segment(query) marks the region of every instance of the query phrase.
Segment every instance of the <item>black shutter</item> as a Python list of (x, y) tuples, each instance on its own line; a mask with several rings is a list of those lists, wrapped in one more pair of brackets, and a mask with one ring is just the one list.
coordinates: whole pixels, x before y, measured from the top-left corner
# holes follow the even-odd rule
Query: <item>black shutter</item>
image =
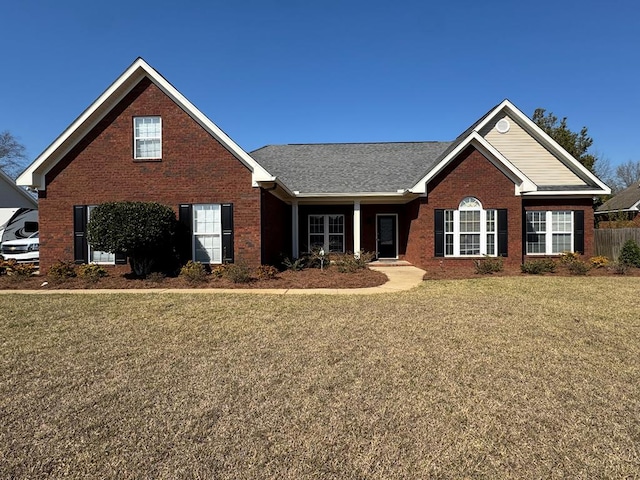
[(222, 256), (223, 263), (234, 263), (234, 243), (233, 220), (233, 204), (223, 204), (221, 208), (222, 238), (222, 246), (223, 252)]
[(75, 205), (73, 211), (74, 233), (74, 262), (78, 264), (88, 263), (88, 246), (86, 236), (87, 210), (85, 205)]
[(179, 228), (177, 233), (178, 239), (178, 246), (180, 258), (182, 263), (185, 263), (189, 260), (193, 259), (192, 216), (192, 204), (181, 204), (179, 207)]
[(445, 246), (444, 223), (444, 209), (435, 209), (435, 248), (434, 253), (435, 257), (445, 257)]
[(584, 210), (577, 210), (573, 212), (574, 222), (574, 251), (583, 254), (584, 252)]
[(507, 209), (497, 209), (497, 223), (498, 245), (498, 256), (504, 257), (508, 257), (508, 226)]

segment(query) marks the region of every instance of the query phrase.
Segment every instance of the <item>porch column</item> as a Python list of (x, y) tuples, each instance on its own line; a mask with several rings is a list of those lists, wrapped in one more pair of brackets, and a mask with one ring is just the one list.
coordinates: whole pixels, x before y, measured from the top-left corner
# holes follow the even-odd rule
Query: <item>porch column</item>
[(293, 199), (292, 204), (292, 255), (293, 259), (297, 259), (299, 256), (299, 236), (298, 213), (298, 201)]
[(354, 252), (354, 256), (359, 259), (361, 248), (361, 217), (360, 200), (354, 201), (353, 220), (353, 240), (354, 244), (353, 246)]

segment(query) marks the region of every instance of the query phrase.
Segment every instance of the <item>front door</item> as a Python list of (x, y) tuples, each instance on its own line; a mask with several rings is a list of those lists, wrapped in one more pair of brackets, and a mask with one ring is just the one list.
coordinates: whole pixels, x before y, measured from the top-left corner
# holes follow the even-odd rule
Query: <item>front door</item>
[(397, 215), (377, 215), (377, 250), (378, 258), (397, 258)]

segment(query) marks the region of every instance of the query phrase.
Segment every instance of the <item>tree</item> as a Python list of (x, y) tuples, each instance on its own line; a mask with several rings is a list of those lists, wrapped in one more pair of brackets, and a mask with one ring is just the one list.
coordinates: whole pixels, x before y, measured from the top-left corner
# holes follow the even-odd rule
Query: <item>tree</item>
[(16, 178), (25, 165), (26, 160), (25, 147), (17, 141), (17, 140), (9, 131), (0, 132), (0, 170), (2, 170), (12, 178)]
[(626, 188), (640, 181), (640, 161), (635, 162), (630, 160), (625, 163), (621, 164), (616, 167), (616, 176), (622, 187), (622, 188)]
[(589, 171), (594, 172), (595, 165), (597, 157), (587, 152), (593, 143), (593, 139), (588, 136), (588, 128), (583, 126), (579, 133), (571, 131), (567, 126), (567, 117), (564, 117), (558, 124), (558, 118), (550, 112), (547, 114), (545, 109), (539, 108), (534, 111), (532, 119), (540, 128), (552, 138), (570, 154), (586, 167)]
[(174, 211), (169, 207), (155, 202), (109, 202), (98, 205), (92, 210), (90, 220), (87, 226), (87, 239), (94, 249), (113, 253), (120, 252), (127, 255), (133, 272), (136, 276), (145, 277), (155, 269), (164, 267), (168, 259), (175, 258), (172, 246), (173, 237), (176, 230), (176, 217)]

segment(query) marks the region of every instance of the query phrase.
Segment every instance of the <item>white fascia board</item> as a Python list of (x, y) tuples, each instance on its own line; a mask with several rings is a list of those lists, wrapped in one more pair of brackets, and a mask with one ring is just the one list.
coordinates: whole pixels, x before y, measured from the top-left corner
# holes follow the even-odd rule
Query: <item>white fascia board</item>
[(495, 108), (483, 121), (478, 124), (474, 130), (478, 132), (489, 123), (494, 120), (497, 115), (504, 111), (515, 120), (541, 143), (549, 148), (560, 156), (568, 166), (590, 180), (602, 189), (598, 194), (600, 195), (612, 193), (610, 188), (599, 179), (583, 165), (572, 156), (552, 138), (543, 131), (537, 124), (521, 111), (510, 101), (505, 99), (502, 103)]
[(399, 198), (407, 196), (410, 192), (406, 191), (401, 192), (366, 192), (344, 193), (301, 193), (295, 190), (295, 198), (345, 198), (352, 199), (357, 198), (380, 197)]
[(18, 177), (17, 184), (45, 190), (45, 174), (78, 143), (118, 102), (124, 98), (139, 81), (146, 76), (216, 139), (227, 147), (229, 151), (252, 171), (252, 178), (253, 186), (257, 186), (259, 181), (275, 181), (275, 177), (271, 175), (201, 112), (161, 75), (140, 57), (122, 74), (99, 97)]
[(637, 202), (628, 209), (631, 211), (639, 211), (640, 209), (640, 200)]
[(474, 130), (466, 139), (459, 143), (457, 147), (444, 158), (422, 178), (409, 190), (412, 193), (421, 194), (426, 193), (426, 187), (429, 181), (439, 173), (465, 149), (472, 144), (509, 178), (514, 181), (516, 196), (526, 191), (536, 191), (538, 187), (510, 162), (497, 150)]
[(15, 190), (18, 194), (22, 196), (27, 203), (31, 205), (34, 209), (38, 209), (38, 204), (36, 199), (12, 180), (12, 179), (1, 170), (0, 171), (0, 183), (6, 183), (11, 188)]

